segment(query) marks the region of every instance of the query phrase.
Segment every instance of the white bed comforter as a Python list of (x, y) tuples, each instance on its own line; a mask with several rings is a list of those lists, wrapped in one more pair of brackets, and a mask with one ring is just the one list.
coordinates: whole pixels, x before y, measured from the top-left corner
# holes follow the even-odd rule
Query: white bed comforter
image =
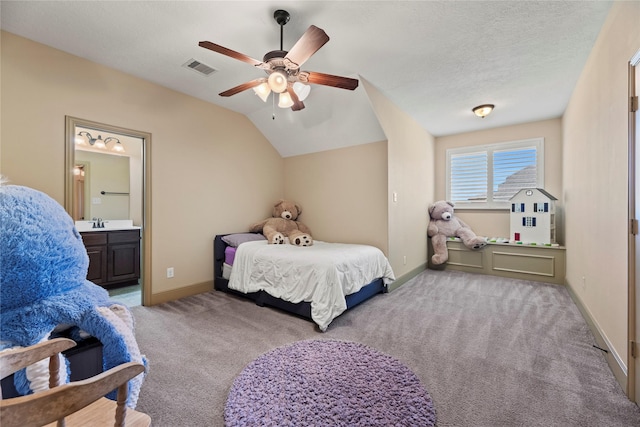
[(345, 296), (356, 292), (377, 278), (383, 278), (386, 285), (396, 279), (388, 261), (379, 248), (366, 245), (330, 243), (315, 240), (311, 247), (298, 247), (290, 244), (270, 245), (265, 241), (245, 242), (238, 247), (229, 281), (229, 288), (245, 293), (255, 292), (263, 290), (275, 297), (294, 303), (303, 301), (311, 303), (311, 312), (312, 318), (322, 331), (326, 330), (331, 321), (347, 309)]

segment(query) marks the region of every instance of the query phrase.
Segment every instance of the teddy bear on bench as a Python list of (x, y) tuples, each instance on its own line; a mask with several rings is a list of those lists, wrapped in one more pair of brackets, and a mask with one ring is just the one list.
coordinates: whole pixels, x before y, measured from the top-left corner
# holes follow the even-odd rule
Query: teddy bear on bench
[(432, 262), (437, 265), (445, 263), (448, 259), (448, 250), (446, 244), (447, 237), (459, 237), (468, 249), (477, 250), (487, 245), (487, 239), (476, 235), (467, 224), (457, 217), (454, 216), (454, 206), (453, 202), (441, 200), (429, 206), (430, 221), (428, 227), (427, 233), (430, 238), (431, 236), (434, 253), (432, 257)]

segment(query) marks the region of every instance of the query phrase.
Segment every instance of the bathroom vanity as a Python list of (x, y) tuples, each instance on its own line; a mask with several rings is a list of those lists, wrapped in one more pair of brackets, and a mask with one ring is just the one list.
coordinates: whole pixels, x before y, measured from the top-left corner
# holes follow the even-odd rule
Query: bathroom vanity
[(81, 235), (89, 257), (89, 267), (86, 279), (107, 289), (118, 287), (137, 284), (140, 277), (140, 228), (126, 224), (120, 225), (105, 220), (105, 228), (92, 228), (93, 225), (75, 224)]

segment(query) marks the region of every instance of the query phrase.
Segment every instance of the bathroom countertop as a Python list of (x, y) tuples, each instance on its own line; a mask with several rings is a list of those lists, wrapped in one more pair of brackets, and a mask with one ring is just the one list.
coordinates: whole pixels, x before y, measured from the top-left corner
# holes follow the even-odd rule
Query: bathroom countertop
[(100, 228), (93, 228), (94, 222), (92, 221), (76, 221), (75, 225), (78, 232), (97, 232), (108, 231), (131, 230), (140, 230), (142, 227), (133, 225), (133, 220), (103, 220), (104, 227)]

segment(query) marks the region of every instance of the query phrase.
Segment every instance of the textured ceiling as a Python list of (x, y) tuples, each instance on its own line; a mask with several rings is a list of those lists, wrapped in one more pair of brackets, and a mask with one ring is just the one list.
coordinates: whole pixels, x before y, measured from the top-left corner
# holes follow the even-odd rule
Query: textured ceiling
[[(244, 82), (266, 75), (250, 65), (199, 47), (197, 42), (207, 40), (257, 59), (280, 46), (280, 28), (273, 18), (275, 9), (286, 9), (292, 18), (284, 27), (284, 49), (288, 51), (311, 24), (321, 27), (332, 39), (304, 64), (301, 69), (364, 79), (434, 136), (440, 136), (558, 117), (562, 114), (612, 3), (599, 1), (187, 1), (1, 1), (0, 24), (2, 29), (246, 115), (284, 157), (377, 141), (386, 139), (373, 111), (362, 82), (354, 92), (314, 84), (304, 110), (297, 112), (272, 106), (271, 98), (265, 104), (249, 90), (225, 99), (217, 94)], [(207, 78), (182, 65), (193, 58), (218, 70)], [(470, 108), (483, 103), (494, 103), (497, 109), (485, 119), (474, 117)]]

